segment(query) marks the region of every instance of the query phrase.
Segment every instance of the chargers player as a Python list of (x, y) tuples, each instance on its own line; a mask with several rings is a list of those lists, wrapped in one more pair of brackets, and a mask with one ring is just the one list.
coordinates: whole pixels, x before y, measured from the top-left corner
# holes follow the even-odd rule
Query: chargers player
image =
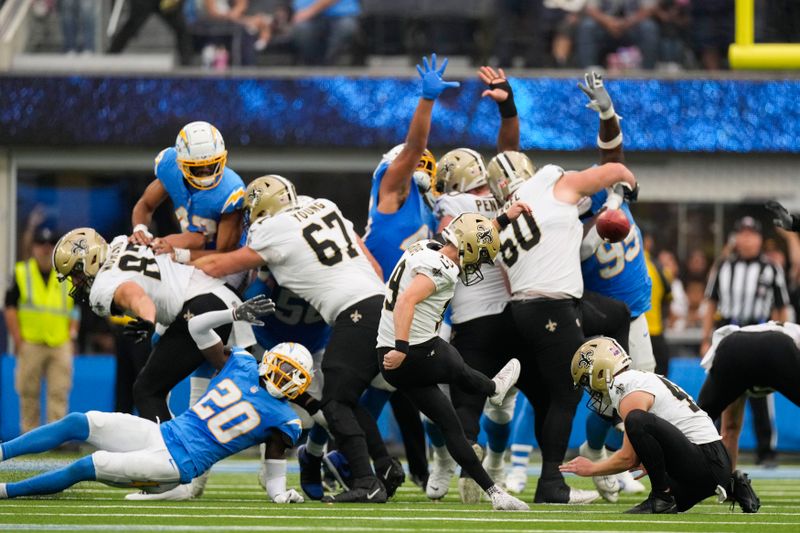
[[(265, 354), (260, 365), (251, 354), (241, 348), (226, 349), (213, 329), (243, 319), (253, 323), (264, 308), (251, 300), (232, 310), (215, 311), (198, 315), (189, 320), (188, 327), (206, 357), (220, 370), (211, 382), (207, 394), (190, 409), (176, 418), (160, 424), (127, 414), (102, 412), (72, 413), (60, 421), (38, 428), (0, 446), (0, 460), (46, 451), (72, 440), (85, 441), (97, 447), (98, 451), (61, 469), (18, 482), (0, 484), (0, 499), (56, 493), (82, 481), (99, 481), (115, 486), (137, 488), (149, 493), (160, 493), (189, 482), (220, 460), (259, 443), (265, 442), (270, 460), (279, 460), (300, 436), (301, 422), (285, 400), (298, 397), (312, 381), (312, 363), (310, 355), (302, 346), (287, 344), (278, 346)], [(302, 497), (293, 489), (286, 490), (285, 467), (282, 474), (276, 472), (267, 483), (268, 494), (275, 503), (303, 502)]]

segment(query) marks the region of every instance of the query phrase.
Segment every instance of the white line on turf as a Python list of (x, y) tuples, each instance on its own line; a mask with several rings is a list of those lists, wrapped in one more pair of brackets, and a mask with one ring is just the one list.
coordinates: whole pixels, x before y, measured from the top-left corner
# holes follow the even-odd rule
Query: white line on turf
[[(271, 526), (265, 525), (231, 526), (163, 525), (138, 525), (130, 524), (96, 525), (28, 524), (0, 524), (0, 530), (31, 530), (46, 531), (50, 530), (61, 531), (210, 531), (219, 531), (223, 529), (227, 531), (308, 531), (306, 526)], [(405, 532), (409, 531), (416, 532), (420, 529), (396, 527), (349, 527), (315, 526), (314, 531), (328, 531)], [(574, 533), (572, 529), (526, 529), (527, 532)], [(449, 533), (462, 533), (464, 529), (452, 528), (437, 528), (436, 532)], [(509, 533), (507, 529), (481, 529), (482, 533)], [(672, 533), (668, 532), (649, 529), (645, 531), (627, 531), (624, 533)], [(609, 530), (605, 531), (593, 530), (593, 533), (620, 533), (616, 530)]]

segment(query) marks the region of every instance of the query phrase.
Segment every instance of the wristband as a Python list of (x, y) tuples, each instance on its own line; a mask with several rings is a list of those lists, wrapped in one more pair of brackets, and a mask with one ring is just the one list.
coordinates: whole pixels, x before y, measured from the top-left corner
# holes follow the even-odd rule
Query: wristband
[(139, 224), (135, 225), (133, 229), (133, 233), (139, 232), (140, 231), (144, 233), (149, 237), (152, 238), (153, 235), (151, 234), (147, 225), (143, 224)]
[(502, 229), (509, 225), (511, 221), (507, 213), (503, 213), (496, 218), (499, 227)]
[(604, 111), (599, 111), (599, 116), (601, 120), (606, 120), (610, 119), (616, 115), (613, 105)]
[(396, 339), (395, 342), (395, 350), (396, 350), (405, 354), (408, 354), (409, 350), (409, 342), (404, 340), (400, 340)]
[(189, 249), (181, 248), (174, 248), (173, 251), (174, 257), (176, 262), (184, 264), (188, 264), (191, 260), (191, 252)]
[(617, 147), (621, 145), (623, 141), (623, 136), (621, 131), (617, 136), (610, 140), (606, 141), (601, 140), (600, 136), (598, 134), (597, 141), (597, 145), (600, 149), (609, 150)]
[(518, 114), (515, 104), (513, 93), (511, 86), (506, 79), (502, 82), (489, 84), (490, 89), (501, 89), (507, 92), (508, 96), (506, 100), (501, 102), (497, 102), (499, 112), (502, 118), (515, 118)]

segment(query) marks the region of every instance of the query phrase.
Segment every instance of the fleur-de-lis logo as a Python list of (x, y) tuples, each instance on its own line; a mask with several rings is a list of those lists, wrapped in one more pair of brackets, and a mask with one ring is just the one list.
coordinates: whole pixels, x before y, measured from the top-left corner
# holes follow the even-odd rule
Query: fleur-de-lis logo
[(75, 241), (73, 240), (71, 253), (75, 255), (84, 255), (88, 250), (88, 246), (87, 242), (85, 238), (82, 238)]
[(592, 349), (591, 349), (584, 352), (584, 351), (579, 352), (579, 356), (578, 367), (581, 368), (590, 368), (593, 363), (593, 358), (594, 353)]
[(492, 234), (491, 229), (486, 227), (482, 225), (478, 225), (477, 230), (477, 239), (480, 244), (488, 244), (492, 242)]

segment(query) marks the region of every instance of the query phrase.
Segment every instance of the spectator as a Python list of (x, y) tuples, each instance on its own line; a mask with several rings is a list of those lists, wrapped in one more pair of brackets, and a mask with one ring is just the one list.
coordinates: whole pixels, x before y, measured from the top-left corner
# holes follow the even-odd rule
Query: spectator
[(352, 64), (353, 60), (354, 46), (359, 27), (360, 4), (358, 0), (294, 0), (292, 5), (294, 12), (292, 19), (294, 44), (296, 49), (298, 63), (306, 65), (333, 65)]
[(686, 264), (686, 271), (685, 280), (696, 279), (704, 281), (707, 279), (708, 273), (708, 259), (704, 252), (700, 249), (693, 249), (689, 254)]
[[(738, 220), (734, 228), (735, 234), (733, 252), (721, 262), (709, 278), (706, 295), (708, 304), (703, 321), (703, 342), (700, 353), (706, 353), (710, 345), (713, 329), (729, 324), (744, 326), (764, 323), (771, 319), (786, 321), (789, 298), (782, 268), (762, 254), (762, 244), (761, 223), (749, 216)], [(757, 444), (757, 463), (775, 467), (776, 455), (772, 442), (773, 432), (770, 411), (771, 398), (749, 398), (753, 415)]]
[(692, 2), (692, 27), (694, 47), (702, 65), (707, 70), (720, 70), (723, 66), (728, 47), (733, 40), (734, 29), (734, 0), (703, 0)]
[(196, 20), (193, 25), (197, 28), (206, 28), (212, 31), (219, 30), (226, 34), (224, 38), (225, 44), (238, 59), (234, 60), (234, 64), (249, 65), (255, 64), (255, 51), (260, 51), (265, 49), (272, 36), (272, 16), (264, 13), (249, 13), (251, 6), (249, 0), (196, 0)]
[(660, 47), (659, 51), (660, 59), (674, 69), (678, 69), (682, 66), (684, 57), (684, 47), (690, 22), (690, 0), (659, 0), (654, 13), (659, 25), (660, 41)]
[(678, 262), (673, 253), (667, 250), (662, 250), (658, 255), (657, 263), (661, 266), (662, 272), (670, 286), (669, 291), (671, 295), (671, 300), (669, 308), (668, 325), (672, 330), (679, 321), (684, 319), (688, 311), (688, 306), (687, 299), (683, 284), (680, 278), (680, 270)]
[(59, 0), (59, 13), (61, 20), (63, 43), (62, 48), (65, 53), (76, 53), (80, 51), (86, 53), (95, 53), (95, 26), (96, 4), (94, 0)]
[(12, 339), (17, 360), (15, 381), (21, 409), (21, 431), (27, 432), (40, 425), (41, 419), (40, 392), (42, 379), (47, 379), (47, 421), (53, 422), (65, 416), (67, 411), (67, 402), (72, 380), (72, 370), (73, 340), (77, 338), (79, 319), (79, 314), (72, 299), (68, 294), (71, 288), (69, 282), (59, 283), (56, 272), (52, 268), (52, 256), (57, 237), (51, 229), (40, 226), (34, 235), (31, 259), (16, 263), (14, 281), (6, 294), (4, 315), (7, 329)]
[(658, 57), (659, 29), (653, 17), (657, 0), (588, 0), (584, 19), (580, 22), (576, 41), (578, 58), (582, 68), (587, 69), (600, 64), (603, 55), (622, 45), (637, 45), (642, 56), (642, 67), (646, 69), (654, 69)]
[(664, 327), (663, 312), (671, 296), (670, 284), (666, 278), (660, 265), (652, 260), (650, 255), (653, 245), (653, 238), (648, 235), (644, 237), (645, 247), (645, 259), (649, 275), (652, 281), (651, 298), (651, 309), (645, 313), (656, 363), (655, 373), (666, 376), (669, 368), (669, 348), (663, 335)]
[(123, 51), (131, 39), (135, 37), (150, 16), (156, 13), (171, 27), (175, 34), (180, 63), (185, 66), (190, 65), (192, 60), (192, 47), (191, 38), (187, 31), (186, 24), (183, 14), (182, 0), (137, 0), (130, 3), (130, 13), (128, 19), (112, 38), (108, 53), (117, 54)]

